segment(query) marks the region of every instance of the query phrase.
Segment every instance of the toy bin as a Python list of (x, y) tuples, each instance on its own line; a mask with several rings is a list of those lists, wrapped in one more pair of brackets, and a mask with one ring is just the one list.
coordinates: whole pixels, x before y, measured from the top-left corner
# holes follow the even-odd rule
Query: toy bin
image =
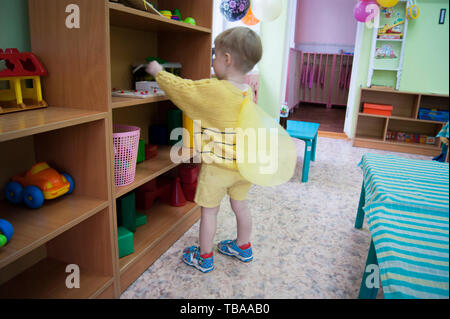
[(442, 122), (447, 122), (449, 119), (449, 112), (444, 110), (437, 110), (424, 108), (420, 108), (418, 118), (424, 120), (428, 120)]
[(116, 186), (123, 186), (131, 184), (134, 181), (135, 175), (140, 134), (140, 128), (133, 126), (115, 124), (113, 128), (114, 161), (114, 178)]
[(391, 105), (378, 104), (364, 103), (364, 104), (364, 108), (363, 112), (366, 114), (371, 114), (385, 116), (392, 116), (393, 106)]

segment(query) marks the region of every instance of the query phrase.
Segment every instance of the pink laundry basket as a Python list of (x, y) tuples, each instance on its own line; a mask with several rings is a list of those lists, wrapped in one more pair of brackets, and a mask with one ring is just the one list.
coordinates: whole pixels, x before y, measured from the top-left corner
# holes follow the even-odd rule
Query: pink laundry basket
[(114, 160), (114, 180), (116, 186), (123, 186), (131, 184), (134, 181), (136, 168), (138, 150), (140, 134), (140, 128), (138, 127), (118, 124), (114, 124), (113, 129)]

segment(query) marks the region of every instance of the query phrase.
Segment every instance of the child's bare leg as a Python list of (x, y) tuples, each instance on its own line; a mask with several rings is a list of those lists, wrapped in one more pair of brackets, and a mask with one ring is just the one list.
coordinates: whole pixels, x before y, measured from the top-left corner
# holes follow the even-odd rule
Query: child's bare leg
[(250, 211), (248, 208), (248, 201), (246, 200), (241, 201), (235, 200), (230, 198), (230, 201), (232, 209), (235, 214), (237, 223), (237, 238), (236, 245), (241, 246), (250, 243), (250, 239), (252, 228), (252, 219)]
[(200, 251), (200, 255), (212, 253), (213, 242), (216, 231), (217, 215), (219, 211), (220, 206), (214, 208), (210, 208), (202, 207), (201, 210), (200, 233), (199, 232)]

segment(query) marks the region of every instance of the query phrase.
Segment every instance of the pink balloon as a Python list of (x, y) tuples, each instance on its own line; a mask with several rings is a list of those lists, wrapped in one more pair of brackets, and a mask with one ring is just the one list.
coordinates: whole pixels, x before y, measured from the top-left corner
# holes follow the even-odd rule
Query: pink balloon
[(358, 1), (354, 8), (354, 16), (357, 21), (362, 22), (366, 22), (367, 19), (371, 13), (371, 11), (367, 12), (366, 11), (367, 6), (371, 4), (377, 4), (376, 0), (360, 0), (362, 1)]

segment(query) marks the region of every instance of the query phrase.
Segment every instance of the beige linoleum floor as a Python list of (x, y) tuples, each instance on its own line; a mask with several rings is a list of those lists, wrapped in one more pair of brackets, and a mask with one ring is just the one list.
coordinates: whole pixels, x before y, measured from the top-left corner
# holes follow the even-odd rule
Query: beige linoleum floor
[[(354, 224), (362, 180), (362, 171), (357, 165), (365, 152), (384, 154), (388, 152), (353, 147), (350, 141), (319, 137), (316, 159), (311, 165), (308, 183), (301, 183), (300, 178), (303, 159), (304, 142), (296, 140), (299, 161), (294, 178), (286, 184), (276, 187), (266, 187), (252, 186), (249, 195), (249, 205), (253, 213), (254, 229), (252, 239), (254, 261), (246, 265), (238, 260), (215, 253), (215, 269), (206, 275), (181, 262), (181, 251), (186, 247), (198, 243), (198, 222), (189, 230), (151, 266), (122, 294), (121, 298), (228, 298), (233, 299), (246, 298), (357, 298), (369, 246), (370, 237), (366, 223), (362, 230), (355, 229)], [(228, 199), (222, 201), (215, 242), (236, 237), (235, 220)], [(404, 157), (422, 159), (431, 159), (427, 157), (405, 154), (397, 154)]]

